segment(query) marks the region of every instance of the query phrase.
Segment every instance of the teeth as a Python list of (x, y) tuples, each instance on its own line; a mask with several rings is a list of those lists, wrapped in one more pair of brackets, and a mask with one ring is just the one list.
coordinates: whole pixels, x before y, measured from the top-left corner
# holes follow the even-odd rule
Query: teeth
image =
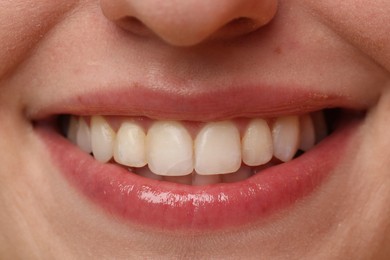
[(299, 118), (296, 116), (289, 116), (285, 117), (282, 117), (275, 120), (272, 131), (273, 138), (274, 152), (274, 156), (284, 162), (286, 162), (292, 159), (297, 151), (299, 143)]
[(227, 121), (225, 122), (215, 122), (206, 124), (196, 137), (195, 142), (195, 171), (200, 175), (223, 174), (235, 172), (241, 167), (241, 152), (240, 135), (238, 129), (232, 122)]
[(150, 170), (154, 173), (160, 175), (177, 176), (190, 174), (193, 170), (193, 148), (192, 139), (188, 132), (180, 123), (174, 122), (157, 121), (149, 130), (146, 140), (146, 152)]
[[(248, 166), (243, 165), (238, 171), (234, 173), (223, 175), (221, 177), (224, 183), (230, 183), (235, 182), (242, 181), (248, 178), (252, 175), (252, 169)], [(215, 175), (218, 176), (220, 175)]]
[(145, 133), (142, 128), (138, 125), (134, 123), (130, 122), (123, 122), (120, 128), (117, 133), (114, 148), (114, 157), (115, 161), (123, 165), (134, 167), (144, 167), (147, 163), (146, 159), (145, 146), (145, 141), (146, 137)]
[(163, 176), (159, 175), (157, 175), (153, 173), (148, 169), (150, 168), (144, 167), (137, 169), (137, 171), (136, 171), (138, 175), (146, 178), (157, 180), (163, 180)]
[(178, 183), (178, 184), (182, 184), (191, 185), (192, 183), (192, 176), (190, 175), (186, 175), (184, 176), (164, 176), (163, 179), (164, 181)]
[(78, 121), (74, 116), (70, 117), (69, 126), (68, 130), (67, 137), (73, 144), (77, 144), (77, 137), (78, 125)]
[(91, 141), (91, 135), (89, 127), (83, 118), (80, 117), (78, 123), (78, 127), (76, 135), (76, 140), (77, 144), (81, 149), (87, 153), (91, 153), (92, 152)]
[(242, 157), (243, 161), (246, 165), (253, 166), (261, 165), (266, 163), (272, 159), (273, 153), (273, 148), (272, 137), (270, 129), (266, 121), (261, 119), (255, 119), (250, 122), (244, 134), (242, 141)]
[(201, 186), (214, 184), (222, 182), (221, 181), (221, 175), (216, 175), (218, 174), (212, 175), (206, 175), (194, 174), (192, 177), (192, 185), (195, 186)]
[[(271, 159), (274, 157), (284, 162), (291, 160), (299, 149), (306, 151), (310, 150), (316, 142), (324, 138), (327, 134), (327, 128), (322, 111), (311, 115), (279, 117), (274, 120), (271, 128), (266, 120), (260, 119), (251, 119), (242, 132), (241, 140), (239, 126), (232, 121), (214, 122), (207, 123), (198, 130), (192, 126), (187, 129), (183, 124), (175, 121), (156, 121), (150, 126), (142, 121), (130, 120), (123, 120), (116, 134), (103, 116), (94, 116), (89, 119), (72, 117), (71, 116), (67, 135), (69, 139), (87, 153), (92, 153), (97, 161), (108, 162), (113, 158), (119, 164), (130, 167), (131, 171), (148, 178), (185, 184), (200, 185), (206, 185), (223, 182), (235, 182), (249, 178), (253, 173), (253, 169), (259, 170), (270, 167), (279, 161)], [(194, 141), (189, 131), (194, 135), (198, 132)]]
[(306, 151), (310, 150), (314, 145), (315, 143), (315, 131), (313, 122), (310, 116), (308, 115), (303, 115), (300, 119), (300, 130), (301, 128), (300, 135), (300, 142), (299, 149)]
[(99, 116), (93, 116), (91, 119), (91, 137), (92, 151), (95, 159), (101, 162), (108, 162), (111, 158), (113, 154), (113, 149), (115, 138), (115, 133), (110, 126), (103, 117)]

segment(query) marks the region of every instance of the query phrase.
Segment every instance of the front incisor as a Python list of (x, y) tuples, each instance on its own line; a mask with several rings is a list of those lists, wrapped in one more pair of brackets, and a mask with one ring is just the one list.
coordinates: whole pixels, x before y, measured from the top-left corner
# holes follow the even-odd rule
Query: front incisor
[(235, 172), (241, 167), (241, 148), (240, 135), (238, 130), (234, 123), (229, 121), (224, 121), (222, 122), (213, 122), (205, 125), (198, 134), (195, 140), (195, 171), (199, 174), (203, 175), (220, 174), (225, 174)]

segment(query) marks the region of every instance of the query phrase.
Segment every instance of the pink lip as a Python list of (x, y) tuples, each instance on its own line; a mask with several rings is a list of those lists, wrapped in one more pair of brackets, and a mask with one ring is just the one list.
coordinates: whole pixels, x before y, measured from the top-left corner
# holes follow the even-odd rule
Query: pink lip
[(327, 138), (313, 149), (292, 161), (269, 168), (258, 174), (242, 182), (197, 187), (157, 181), (137, 176), (116, 165), (99, 163), (66, 140), (49, 127), (37, 126), (37, 132), (49, 149), (51, 155), (61, 171), (72, 184), (93, 201), (111, 214), (119, 215), (126, 221), (151, 227), (172, 230), (214, 230), (227, 227), (239, 226), (261, 220), (275, 211), (290, 206), (300, 198), (309, 194), (322, 183), (337, 165), (357, 128), (355, 123), (344, 127)]
[(207, 121), (243, 117), (258, 117), (267, 118), (291, 114), (301, 114), (326, 108), (339, 107), (355, 109), (361, 109), (368, 106), (363, 101), (332, 93), (313, 92), (309, 90), (291, 87), (269, 87), (264, 85), (254, 87), (245, 85), (241, 88), (211, 88), (195, 92), (178, 90), (176, 86), (171, 89), (149, 89), (145, 87), (132, 86), (125, 88), (116, 88), (106, 87), (107, 91), (94, 91), (75, 96), (65, 100), (55, 100), (43, 108), (35, 110), (31, 117), (36, 119), (55, 114), (98, 115), (144, 116), (157, 119), (164, 119), (198, 121)]
[[(157, 228), (175, 230), (180, 229), (203, 230), (211, 230), (248, 224), (260, 220), (278, 210), (289, 206), (302, 197), (309, 194), (322, 183), (337, 165), (357, 128), (356, 124), (342, 127), (310, 151), (289, 162), (269, 168), (244, 181), (235, 183), (224, 183), (201, 187), (189, 186), (147, 179), (131, 173), (117, 165), (99, 163), (76, 147), (45, 124), (38, 124), (36, 130), (48, 148), (60, 170), (69, 181), (80, 191), (111, 214), (118, 215), (128, 222)], [(145, 88), (130, 87), (126, 89), (117, 89), (105, 88), (110, 92), (94, 92), (87, 95), (78, 96), (62, 101), (54, 101), (41, 109), (37, 109), (32, 117), (36, 119), (48, 117), (55, 114), (97, 115), (126, 115), (145, 116), (161, 119), (176, 119), (205, 121), (215, 119), (225, 119), (231, 117), (270, 117), (291, 114), (301, 114), (329, 107), (360, 108), (365, 106), (361, 102), (333, 94), (316, 93), (292, 88), (268, 88), (261, 86), (255, 88), (247, 87), (240, 89), (230, 88), (194, 93), (169, 92), (170, 88), (157, 90)]]

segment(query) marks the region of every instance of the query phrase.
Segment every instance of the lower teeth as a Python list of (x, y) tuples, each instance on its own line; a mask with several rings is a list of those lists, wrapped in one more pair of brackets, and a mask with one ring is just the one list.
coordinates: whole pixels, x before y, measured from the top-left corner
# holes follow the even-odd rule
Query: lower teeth
[(158, 175), (152, 172), (147, 166), (139, 168), (134, 168), (128, 167), (127, 169), (130, 173), (150, 179), (161, 181), (165, 181), (170, 182), (181, 184), (196, 186), (210, 185), (220, 183), (230, 183), (242, 181), (247, 179), (256, 174), (260, 174), (264, 170), (268, 168), (283, 163), (276, 159), (274, 159), (266, 164), (261, 166), (253, 167), (248, 166), (243, 164), (239, 169), (239, 170), (233, 173), (216, 175), (199, 175), (194, 170), (191, 174), (183, 176), (166, 176)]

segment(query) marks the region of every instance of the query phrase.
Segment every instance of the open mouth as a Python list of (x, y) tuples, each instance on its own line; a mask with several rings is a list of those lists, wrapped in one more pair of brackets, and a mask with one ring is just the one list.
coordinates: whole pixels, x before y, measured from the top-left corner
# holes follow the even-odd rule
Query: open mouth
[(293, 204), (300, 198), (309, 194), (316, 189), (336, 167), (346, 148), (353, 139), (366, 112), (354, 110), (335, 108), (293, 115), (264, 118), (235, 118), (218, 121), (158, 120), (142, 116), (113, 116), (62, 114), (34, 122), (36, 131), (47, 146), (60, 171), (84, 194), (111, 214), (118, 215), (132, 223), (168, 230), (186, 229), (197, 230), (212, 230), (243, 225), (257, 221), (277, 210)]
[(244, 180), (270, 167), (290, 161), (312, 148), (334, 130), (326, 122), (331, 122), (330, 117), (334, 120), (338, 116), (335, 110), (330, 110), (325, 113), (321, 111), (297, 116), (289, 116), (267, 119), (246, 119), (242, 118), (215, 122), (200, 122), (153, 120), (143, 117), (131, 117), (95, 116), (89, 117), (65, 115), (58, 118), (63, 135), (85, 152), (92, 155), (99, 162), (119, 165), (133, 174), (156, 180), (172, 182), (189, 185), (207, 185), (219, 183), (230, 183)]
[(141, 87), (132, 87), (106, 91), (87, 93), (49, 104), (29, 113), (37, 136), (46, 146), (54, 166), (76, 190), (109, 216), (117, 216), (128, 224), (166, 230), (217, 230), (242, 226), (262, 221), (275, 212), (292, 206), (303, 197), (313, 193), (329, 176), (337, 173), (337, 168), (350, 144), (358, 141), (356, 133), (364, 119), (368, 104), (360, 100), (330, 93), (314, 93), (303, 89), (299, 91), (295, 88), (267, 88), (265, 84), (257, 87), (228, 88), (188, 93), (156, 90), (147, 86)]

